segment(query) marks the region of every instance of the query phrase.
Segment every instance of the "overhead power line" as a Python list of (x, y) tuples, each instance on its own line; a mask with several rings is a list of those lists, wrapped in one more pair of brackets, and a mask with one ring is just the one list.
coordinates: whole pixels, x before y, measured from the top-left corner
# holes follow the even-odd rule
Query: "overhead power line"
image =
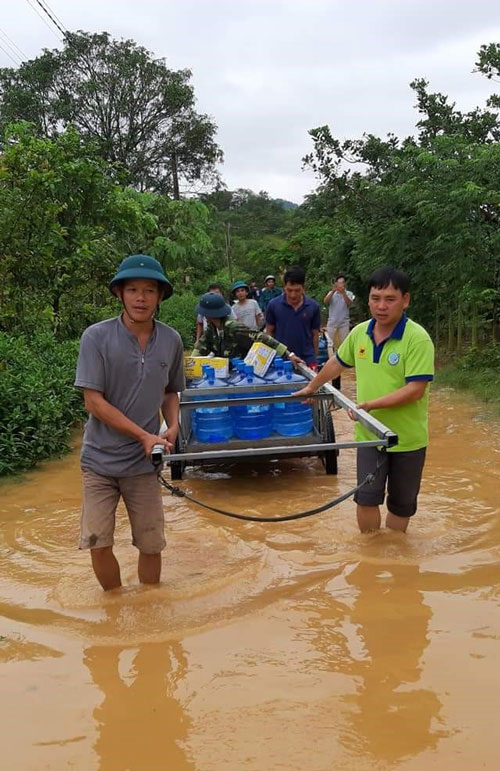
[(62, 34), (65, 38), (67, 31), (61, 25), (54, 17), (51, 12), (48, 8), (48, 4), (39, 0), (35, 0), (35, 1), (52, 22)]
[(0, 28), (0, 35), (3, 39), (3, 43), (8, 46), (8, 48), (12, 51), (14, 55), (20, 58), (28, 59), (28, 56), (24, 52), (9, 36), (4, 30)]
[(64, 24), (60, 18), (55, 12), (46, 0), (41, 0), (44, 6), (49, 10), (52, 15), (59, 23), (63, 29), (67, 32), (67, 30)]
[(2, 44), (0, 41), (0, 50), (2, 50), (13, 62), (16, 66), (16, 67), (20, 65), (22, 62), (19, 58), (16, 59)]
[(33, 5), (34, 0), (25, 0), (32, 9), (39, 17), (45, 25), (49, 29), (60, 43), (60, 38), (54, 30), (53, 26), (49, 24), (44, 16), (43, 16), (35, 5)]

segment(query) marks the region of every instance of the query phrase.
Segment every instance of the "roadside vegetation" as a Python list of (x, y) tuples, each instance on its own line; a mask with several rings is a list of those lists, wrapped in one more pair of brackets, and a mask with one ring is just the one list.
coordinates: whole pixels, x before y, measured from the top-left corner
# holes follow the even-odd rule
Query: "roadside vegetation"
[[(342, 270), (359, 299), (354, 308), (355, 321), (365, 317), (367, 276), (382, 264), (396, 264), (408, 272), (413, 282), (411, 315), (433, 334), (443, 366), (437, 382), (471, 389), (485, 399), (500, 402), (500, 96), (493, 93), (485, 105), (463, 114), (445, 94), (433, 93), (423, 78), (412, 82), (419, 117), (414, 136), (337, 139), (328, 125), (311, 129), (311, 151), (302, 162), (317, 174), (318, 187), (300, 206), (245, 189), (229, 191), (221, 183), (218, 165), (222, 159), (213, 118), (196, 112), (190, 71), (174, 71), (131, 41), (114, 41), (106, 34), (74, 33), (67, 37), (62, 51), (48, 52), (16, 69), (0, 69), (0, 337), (0, 476), (28, 467), (67, 448), (72, 424), (82, 417), (81, 396), (72, 388), (78, 340), (85, 327), (118, 312), (119, 306), (106, 287), (119, 261), (130, 253), (150, 253), (162, 262), (176, 292), (161, 308), (159, 317), (180, 331), (187, 349), (193, 344), (195, 303), (209, 282), (219, 281), (227, 290), (235, 279), (262, 281), (269, 272), (279, 276), (287, 265), (302, 264), (308, 275), (308, 292), (321, 302), (334, 274)], [(476, 76), (500, 81), (500, 44), (483, 45), (476, 59)]]

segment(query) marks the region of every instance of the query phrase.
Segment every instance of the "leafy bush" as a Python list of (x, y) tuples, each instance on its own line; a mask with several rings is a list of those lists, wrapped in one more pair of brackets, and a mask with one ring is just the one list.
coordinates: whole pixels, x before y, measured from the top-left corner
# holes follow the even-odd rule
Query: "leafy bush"
[(196, 327), (196, 306), (200, 297), (189, 291), (182, 293), (175, 293), (167, 300), (160, 305), (160, 320), (172, 327), (181, 335), (185, 349), (190, 349), (194, 346)]
[(493, 343), (487, 346), (479, 348), (475, 347), (470, 348), (467, 353), (457, 360), (456, 366), (464, 370), (470, 371), (494, 369), (495, 370), (500, 370), (500, 344)]
[(76, 420), (84, 415), (81, 396), (73, 386), (78, 348), (77, 341), (58, 343), (52, 333), (41, 332), (29, 340), (22, 336), (16, 336), (0, 333), (0, 476), (32, 467), (39, 461), (69, 450), (70, 431)]

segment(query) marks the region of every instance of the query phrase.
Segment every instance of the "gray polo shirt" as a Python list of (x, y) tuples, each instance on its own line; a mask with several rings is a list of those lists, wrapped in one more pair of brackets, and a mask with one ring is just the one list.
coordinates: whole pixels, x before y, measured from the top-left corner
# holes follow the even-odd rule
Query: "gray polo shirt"
[[(143, 353), (136, 337), (127, 329), (120, 316), (93, 325), (86, 329), (81, 338), (75, 383), (77, 387), (101, 391), (108, 402), (149, 433), (157, 434), (160, 427), (159, 412), (165, 393), (182, 391), (185, 387), (183, 352), (182, 340), (177, 332), (163, 323), (155, 321), (153, 332)], [(140, 443), (108, 426), (91, 414), (85, 426), (81, 460), (81, 466), (105, 476), (130, 476), (150, 472), (153, 468)]]

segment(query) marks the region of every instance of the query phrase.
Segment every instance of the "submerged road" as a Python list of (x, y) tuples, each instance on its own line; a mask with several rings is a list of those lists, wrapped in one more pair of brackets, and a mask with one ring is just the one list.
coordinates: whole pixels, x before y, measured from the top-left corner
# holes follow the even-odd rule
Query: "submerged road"
[[(116, 549), (126, 586), (119, 593), (103, 594), (91, 573), (89, 555), (76, 550), (80, 500), (80, 483), (77, 453), (0, 487), (0, 685), (3, 705), (0, 735), (3, 771), (78, 769), (110, 771), (147, 771), (151, 769), (215, 771), (360, 771), (378, 769), (498, 769), (498, 711), (500, 680), (500, 427), (483, 406), (451, 391), (433, 390), (431, 401), (431, 441), (418, 512), (406, 535), (385, 530), (364, 536), (358, 532), (351, 500), (315, 518), (278, 525), (243, 523), (205, 512), (183, 500), (165, 496), (168, 547), (164, 553), (163, 583), (157, 588), (137, 586), (136, 559), (123, 509), (118, 520)], [(354, 450), (341, 453), (338, 477), (327, 477), (318, 459), (291, 460), (205, 472), (189, 470), (181, 484), (197, 497), (226, 508), (274, 516), (316, 506), (350, 488), (355, 483)], [(353, 425), (338, 411), (335, 415), (338, 437), (350, 438)]]

